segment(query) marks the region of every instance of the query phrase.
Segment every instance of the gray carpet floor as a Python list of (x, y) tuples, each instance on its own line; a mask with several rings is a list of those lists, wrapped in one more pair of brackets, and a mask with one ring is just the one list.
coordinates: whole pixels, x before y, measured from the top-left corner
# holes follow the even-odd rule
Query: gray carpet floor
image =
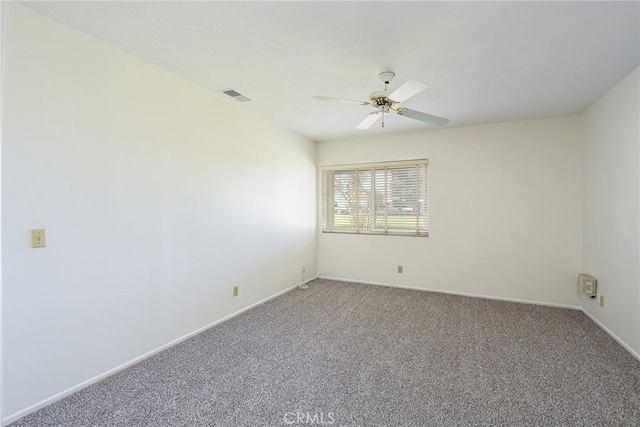
[(308, 290), (293, 290), (18, 421), (11, 426), (271, 426), (302, 425), (369, 426), (457, 426), (482, 425), (531, 426), (640, 426), (640, 363), (579, 311), (367, 285), (315, 280)]

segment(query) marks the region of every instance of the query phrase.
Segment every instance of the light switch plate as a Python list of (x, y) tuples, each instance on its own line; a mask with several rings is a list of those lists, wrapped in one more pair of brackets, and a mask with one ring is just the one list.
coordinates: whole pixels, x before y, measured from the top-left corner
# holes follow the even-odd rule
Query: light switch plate
[(32, 229), (31, 232), (31, 242), (32, 248), (39, 248), (46, 247), (46, 231), (43, 227), (42, 229)]

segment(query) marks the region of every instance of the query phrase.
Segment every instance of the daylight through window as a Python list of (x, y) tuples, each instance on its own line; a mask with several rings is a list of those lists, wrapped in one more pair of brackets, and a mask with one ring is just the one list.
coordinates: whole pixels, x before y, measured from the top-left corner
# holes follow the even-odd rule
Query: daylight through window
[(323, 202), (322, 223), (323, 232), (399, 235), (428, 236), (427, 159), (410, 161), (331, 166), (322, 167), (322, 184)]

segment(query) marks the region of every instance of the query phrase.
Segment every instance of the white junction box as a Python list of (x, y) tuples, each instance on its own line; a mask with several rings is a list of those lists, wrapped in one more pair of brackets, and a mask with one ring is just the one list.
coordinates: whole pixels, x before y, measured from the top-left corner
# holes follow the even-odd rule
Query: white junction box
[(584, 273), (580, 273), (578, 276), (578, 285), (584, 294), (592, 298), (595, 298), (597, 293), (597, 280), (594, 276)]

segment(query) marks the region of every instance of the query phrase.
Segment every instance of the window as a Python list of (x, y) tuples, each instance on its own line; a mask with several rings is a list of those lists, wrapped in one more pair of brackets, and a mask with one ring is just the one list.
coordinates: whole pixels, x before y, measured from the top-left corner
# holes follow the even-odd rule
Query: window
[(427, 159), (419, 160), (365, 164), (329, 166), (322, 167), (322, 222), (323, 232), (334, 233), (347, 233), (428, 236)]

